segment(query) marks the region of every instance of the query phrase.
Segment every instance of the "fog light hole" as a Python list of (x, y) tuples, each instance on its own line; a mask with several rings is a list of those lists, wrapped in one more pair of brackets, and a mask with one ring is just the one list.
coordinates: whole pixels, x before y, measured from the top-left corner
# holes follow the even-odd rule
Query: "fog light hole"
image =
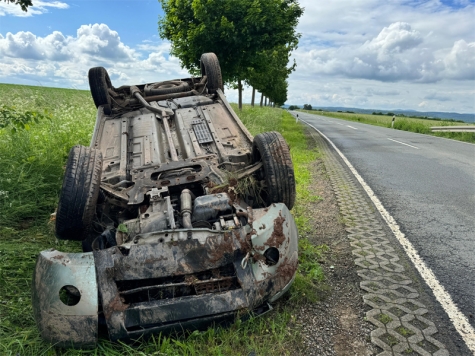
[(264, 252), (264, 256), (266, 260), (266, 262), (265, 262), (268, 266), (272, 266), (277, 264), (279, 260), (280, 254), (278, 249), (274, 247), (270, 247)]
[(59, 297), (62, 303), (68, 306), (73, 306), (78, 304), (81, 298), (81, 294), (77, 288), (71, 285), (66, 285), (61, 288), (59, 292)]

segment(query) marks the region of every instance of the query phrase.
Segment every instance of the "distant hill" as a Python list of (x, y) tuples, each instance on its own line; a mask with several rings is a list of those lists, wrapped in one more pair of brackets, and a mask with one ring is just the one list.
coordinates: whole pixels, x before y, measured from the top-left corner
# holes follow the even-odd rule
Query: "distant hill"
[[(469, 123), (475, 123), (475, 114), (462, 114), (458, 113), (438, 112), (423, 112), (412, 110), (401, 110), (397, 109), (391, 110), (369, 109), (352, 108), (342, 107), (313, 107), (313, 110), (320, 110), (336, 112), (339, 111), (345, 112), (350, 111), (357, 113), (367, 114), (371, 114), (374, 112), (381, 112), (385, 114), (389, 112), (397, 114), (404, 114), (405, 116), (422, 117), (434, 118), (443, 119), (450, 119), (463, 121)], [(290, 105), (283, 105), (284, 108), (288, 108)], [(303, 105), (297, 105), (301, 108), (303, 108)]]

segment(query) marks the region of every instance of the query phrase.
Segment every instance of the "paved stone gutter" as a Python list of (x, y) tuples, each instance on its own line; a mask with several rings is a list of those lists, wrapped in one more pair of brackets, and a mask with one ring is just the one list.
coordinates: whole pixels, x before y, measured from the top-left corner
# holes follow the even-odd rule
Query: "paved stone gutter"
[(449, 355), (449, 351), (442, 342), (438, 330), (434, 321), (437, 317), (426, 302), (428, 296), (422, 296), (421, 283), (407, 267), (408, 263), (400, 259), (400, 250), (378, 213), (359, 183), (323, 138), (315, 133), (314, 137), (323, 156), (324, 163), (332, 186), (336, 195), (340, 211), (343, 218), (357, 268), (357, 273), (361, 278), (360, 287), (363, 292), (364, 303), (370, 308), (366, 313), (366, 318), (375, 328), (371, 333), (371, 342), (378, 347), (380, 356), (399, 355), (431, 355), (438, 356)]

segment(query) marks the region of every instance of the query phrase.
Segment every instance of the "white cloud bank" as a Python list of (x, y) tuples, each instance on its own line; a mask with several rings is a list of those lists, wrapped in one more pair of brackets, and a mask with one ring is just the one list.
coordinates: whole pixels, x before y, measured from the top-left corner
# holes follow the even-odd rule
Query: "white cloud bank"
[(295, 57), (300, 66), (299, 71), (312, 75), (323, 75), (335, 77), (370, 79), (386, 82), (396, 82), (400, 81), (430, 83), (438, 82), (445, 79), (466, 80), (475, 80), (474, 64), (475, 60), (475, 42), (468, 43), (462, 39), (455, 42), (452, 47), (435, 53), (426, 47), (421, 33), (413, 29), (409, 23), (397, 22), (383, 28), (377, 36), (364, 42), (337, 48), (311, 49), (307, 52), (297, 51)]
[(5, 81), (34, 84), (38, 82), (46, 86), (54, 86), (87, 88), (87, 73), (90, 67), (103, 66), (107, 68), (115, 86), (119, 86), (126, 83), (138, 83), (175, 78), (188, 75), (181, 68), (177, 59), (168, 55), (169, 49), (169, 44), (154, 45), (147, 45), (148, 53), (144, 54), (140, 49), (133, 49), (121, 42), (119, 34), (104, 24), (82, 25), (77, 31), (76, 36), (65, 36), (60, 32), (56, 31), (44, 37), (39, 37), (30, 32), (7, 33), (5, 37), (0, 34), (0, 57), (4, 58), (0, 65), (0, 80)]

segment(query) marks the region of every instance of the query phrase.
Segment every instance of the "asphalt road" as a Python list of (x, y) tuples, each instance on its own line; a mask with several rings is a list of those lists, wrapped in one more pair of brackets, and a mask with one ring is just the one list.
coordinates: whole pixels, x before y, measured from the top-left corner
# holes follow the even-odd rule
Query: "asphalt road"
[(393, 216), (402, 231), (411, 242), (425, 262), (448, 292), (462, 313), (475, 327), (475, 145), (424, 135), (401, 131), (299, 112), (299, 118), (313, 125), (331, 140), (348, 159), (375, 193), (389, 213)]

